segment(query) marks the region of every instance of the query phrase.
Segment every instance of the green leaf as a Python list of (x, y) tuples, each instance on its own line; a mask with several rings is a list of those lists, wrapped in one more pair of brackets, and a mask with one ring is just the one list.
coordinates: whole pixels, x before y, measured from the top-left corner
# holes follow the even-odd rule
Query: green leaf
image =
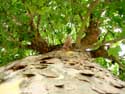
[(113, 68), (111, 70), (114, 75), (118, 75), (119, 73), (119, 66), (116, 62), (115, 64), (111, 66)]
[(120, 50), (121, 52), (121, 47), (119, 46), (115, 46), (117, 47), (110, 48), (108, 51), (109, 56), (113, 56), (118, 57), (119, 55)]
[(16, 0), (12, 0), (12, 4), (16, 3), (18, 1)]
[(125, 28), (119, 35), (120, 38), (125, 38)]

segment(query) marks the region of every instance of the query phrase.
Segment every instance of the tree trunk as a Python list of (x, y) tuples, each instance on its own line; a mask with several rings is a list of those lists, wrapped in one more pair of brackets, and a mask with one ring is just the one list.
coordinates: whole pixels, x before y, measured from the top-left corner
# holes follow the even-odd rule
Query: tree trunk
[(85, 53), (71, 51), (59, 50), (40, 55), (38, 56), (31, 56), (24, 58), (24, 59), (13, 62), (9, 65), (1, 67), (0, 70), (0, 94), (124, 94), (125, 90), (125, 82), (122, 81), (115, 77), (107, 70), (101, 67), (95, 63), (93, 61), (89, 55)]

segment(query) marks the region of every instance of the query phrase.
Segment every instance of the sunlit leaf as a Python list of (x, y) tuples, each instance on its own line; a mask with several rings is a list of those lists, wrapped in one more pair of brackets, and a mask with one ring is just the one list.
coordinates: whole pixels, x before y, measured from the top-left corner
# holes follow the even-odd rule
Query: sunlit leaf
[(120, 50), (121, 52), (121, 47), (119, 46), (115, 46), (117, 47), (113, 47), (108, 50), (109, 56), (113, 56), (118, 57), (119, 55)]

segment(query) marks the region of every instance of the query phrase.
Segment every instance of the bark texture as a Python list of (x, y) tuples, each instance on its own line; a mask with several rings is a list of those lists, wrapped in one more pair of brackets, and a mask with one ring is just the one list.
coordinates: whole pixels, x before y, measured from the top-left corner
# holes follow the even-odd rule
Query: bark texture
[(63, 50), (55, 51), (47, 53), (42, 55), (36, 56), (31, 56), (24, 58), (24, 59), (13, 62), (9, 65), (1, 67), (0, 70), (0, 94), (124, 94), (125, 92), (125, 82), (122, 81), (115, 77), (107, 70), (101, 67), (92, 60), (89, 56), (89, 55), (82, 52), (67, 51)]

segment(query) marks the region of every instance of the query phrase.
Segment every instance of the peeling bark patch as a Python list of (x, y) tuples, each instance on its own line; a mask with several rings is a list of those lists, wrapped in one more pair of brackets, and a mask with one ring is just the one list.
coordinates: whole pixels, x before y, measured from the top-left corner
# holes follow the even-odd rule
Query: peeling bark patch
[(37, 69), (43, 69), (47, 68), (48, 65), (46, 64), (41, 65), (43, 66), (36, 66)]
[(7, 69), (7, 70), (11, 70), (15, 71), (18, 70), (23, 69), (28, 65), (23, 65), (17, 64), (13, 66)]
[(60, 88), (64, 88), (64, 84), (58, 84), (60, 85), (55, 85), (55, 87)]
[(118, 82), (115, 82), (111, 81), (110, 84), (115, 87), (121, 89), (125, 87), (124, 85)]
[(55, 57), (45, 57), (40, 60), (46, 60), (54, 58)]
[(41, 63), (40, 64), (46, 63), (48, 61), (44, 60), (39, 62)]
[(31, 73), (27, 74), (25, 74), (23, 75), (29, 78), (35, 76), (35, 74), (29, 74)]
[(81, 75), (77, 75), (76, 78), (81, 81), (87, 82), (91, 82), (90, 81), (87, 77)]
[(93, 90), (100, 94), (107, 94), (107, 93), (95, 87), (92, 87), (92, 91)]
[(40, 74), (45, 77), (50, 78), (57, 78), (58, 76), (56, 73), (51, 70), (47, 69), (43, 69), (45, 70), (42, 70)]
[(90, 76), (90, 77), (95, 75), (94, 74), (92, 71), (89, 70), (85, 70), (80, 72), (81, 75)]
[(85, 67), (87, 67), (91, 69), (91, 68), (95, 68), (95, 66), (93, 65), (85, 65)]
[(68, 64), (72, 66), (76, 64), (73, 62), (68, 62)]

